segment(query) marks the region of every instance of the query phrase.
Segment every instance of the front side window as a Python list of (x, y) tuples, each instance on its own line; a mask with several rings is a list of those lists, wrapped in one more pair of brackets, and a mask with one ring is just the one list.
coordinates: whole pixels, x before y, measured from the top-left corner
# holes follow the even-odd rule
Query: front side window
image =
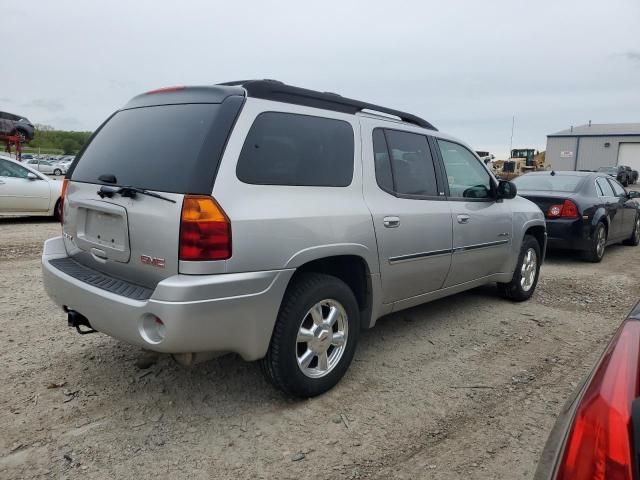
[(304, 115), (276, 112), (266, 112), (259, 114), (251, 127), (243, 146), (237, 165), (236, 173), (238, 178), (245, 183), (263, 185), (320, 186), (345, 187), (351, 184), (354, 166), (354, 133), (351, 125), (346, 121)]
[(471, 152), (461, 145), (451, 142), (439, 139), (437, 142), (441, 152), (446, 172), (449, 189), (449, 195), (453, 198), (467, 198), (486, 199), (491, 197), (492, 185), (490, 174), (486, 170)]
[(596, 181), (597, 185), (598, 185), (603, 196), (608, 197), (613, 197), (616, 195), (615, 194), (612, 188), (609, 183), (605, 178), (602, 177), (598, 177)]
[(423, 135), (387, 129), (376, 129), (373, 134), (374, 154), (375, 159), (376, 177), (379, 186), (384, 190), (402, 195), (419, 196), (437, 196), (437, 185), (434, 165), (427, 138)]
[(27, 178), (29, 173), (28, 170), (20, 166), (4, 160), (0, 159), (0, 177), (21, 178)]

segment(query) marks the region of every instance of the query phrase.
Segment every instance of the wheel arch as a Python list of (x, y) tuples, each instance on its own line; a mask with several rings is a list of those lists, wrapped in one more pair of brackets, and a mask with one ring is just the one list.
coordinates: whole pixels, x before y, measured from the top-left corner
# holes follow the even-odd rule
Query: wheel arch
[(356, 298), (360, 312), (360, 322), (361, 328), (368, 328), (372, 322), (373, 301), (375, 288), (369, 264), (362, 255), (350, 254), (339, 254), (311, 259), (296, 267), (296, 271), (289, 281), (287, 289), (293, 285), (300, 274), (310, 272), (327, 274), (338, 278), (347, 284), (354, 294)]

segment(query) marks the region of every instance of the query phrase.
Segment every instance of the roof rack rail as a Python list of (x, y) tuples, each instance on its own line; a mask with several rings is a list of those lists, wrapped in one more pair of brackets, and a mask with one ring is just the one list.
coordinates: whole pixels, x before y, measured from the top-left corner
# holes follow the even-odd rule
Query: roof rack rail
[(242, 86), (247, 92), (247, 96), (258, 98), (306, 106), (352, 114), (366, 110), (380, 112), (400, 118), (402, 121), (435, 131), (438, 131), (432, 124), (417, 116), (404, 112), (344, 97), (331, 92), (321, 92), (288, 85), (276, 80), (266, 79), (264, 80), (244, 80), (221, 83), (218, 85), (229, 86)]

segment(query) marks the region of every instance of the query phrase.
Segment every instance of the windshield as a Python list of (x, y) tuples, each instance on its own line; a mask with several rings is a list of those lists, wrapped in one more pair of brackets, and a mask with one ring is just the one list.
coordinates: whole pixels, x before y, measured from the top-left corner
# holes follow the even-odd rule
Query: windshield
[(73, 181), (92, 183), (105, 183), (99, 180), (100, 175), (114, 175), (118, 186), (131, 186), (152, 190), (179, 193), (210, 193), (197, 181), (205, 179), (210, 187), (219, 159), (213, 158), (209, 149), (213, 138), (223, 135), (226, 140), (229, 128), (214, 128), (221, 104), (177, 104), (145, 107), (119, 111), (102, 127), (78, 159), (71, 176)]
[(584, 177), (576, 175), (524, 175), (515, 179), (514, 182), (516, 184), (519, 191), (542, 191), (565, 192), (575, 192)]

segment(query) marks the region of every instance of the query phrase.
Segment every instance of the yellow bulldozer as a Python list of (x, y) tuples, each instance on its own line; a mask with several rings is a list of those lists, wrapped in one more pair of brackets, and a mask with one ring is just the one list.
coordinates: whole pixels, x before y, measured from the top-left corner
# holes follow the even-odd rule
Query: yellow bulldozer
[(533, 171), (546, 170), (545, 159), (545, 152), (539, 152), (534, 149), (512, 149), (510, 158), (507, 160), (498, 160), (493, 163), (493, 170), (497, 177), (503, 180), (510, 180), (523, 174)]

